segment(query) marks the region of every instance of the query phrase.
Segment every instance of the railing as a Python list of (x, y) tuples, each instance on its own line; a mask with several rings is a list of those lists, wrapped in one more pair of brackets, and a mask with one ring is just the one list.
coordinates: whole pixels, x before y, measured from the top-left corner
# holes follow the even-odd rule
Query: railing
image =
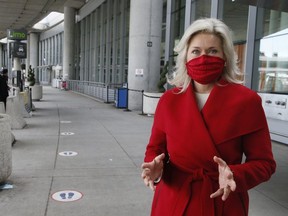
[[(121, 86), (123, 89), (123, 84), (106, 84), (98, 82), (83, 81), (75, 80), (70, 80), (66, 81), (66, 86), (65, 88), (69, 90), (91, 96), (100, 100), (106, 103), (109, 103), (120, 102), (119, 98), (117, 98), (117, 93), (116, 89), (120, 90)], [(135, 92), (139, 93), (139, 97), (143, 98), (142, 99), (142, 114), (154, 114), (158, 101), (161, 96), (156, 93), (147, 93), (149, 92), (144, 93), (144, 90), (132, 89), (127, 88), (126, 94), (125, 96), (121, 95), (125, 98), (124, 104), (125, 105), (120, 107), (122, 108), (126, 108), (126, 111), (129, 111), (128, 106), (128, 98), (129, 91)], [(123, 102), (123, 100), (120, 101)]]
[(123, 85), (121, 84), (106, 84), (98, 82), (83, 81), (75, 80), (69, 80), (68, 79), (66, 88), (70, 90), (94, 97), (104, 102), (109, 103), (114, 102), (115, 100), (115, 88), (120, 87)]

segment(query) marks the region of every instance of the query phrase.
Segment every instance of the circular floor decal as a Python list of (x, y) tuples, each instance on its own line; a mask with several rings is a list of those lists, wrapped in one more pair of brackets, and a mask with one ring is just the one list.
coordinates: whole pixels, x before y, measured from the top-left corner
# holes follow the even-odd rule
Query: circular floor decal
[(72, 122), (70, 121), (60, 121), (60, 123), (64, 124), (68, 124)]
[(56, 201), (65, 202), (69, 202), (76, 201), (82, 198), (83, 194), (77, 191), (69, 190), (65, 190), (56, 192), (52, 195), (52, 199), (54, 199)]
[(67, 157), (71, 156), (75, 156), (79, 153), (72, 151), (62, 151), (64, 152), (60, 152), (59, 155), (62, 156), (66, 156)]
[(74, 135), (74, 133), (72, 132), (62, 132), (61, 135), (66, 135), (66, 136), (70, 135)]

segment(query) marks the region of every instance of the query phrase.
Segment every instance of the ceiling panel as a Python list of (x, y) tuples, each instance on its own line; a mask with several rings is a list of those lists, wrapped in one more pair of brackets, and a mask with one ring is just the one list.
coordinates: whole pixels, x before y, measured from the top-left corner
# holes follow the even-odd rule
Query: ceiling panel
[(31, 30), (32, 26), (39, 21), (49, 14), (49, 13), (54, 11), (64, 13), (64, 6), (67, 6), (79, 9), (85, 4), (85, 0), (0, 0), (0, 39), (7, 37), (7, 29), (24, 29)]
[[(52, 11), (61, 12), (63, 13), (64, 9), (64, 6), (68, 6), (73, 7), (79, 9), (85, 4), (86, 0), (0, 0), (0, 39), (6, 37), (7, 29), (19, 29), (23, 28), (29, 31), (33, 25), (42, 19)], [(232, 0), (240, 3), (253, 5), (266, 8), (288, 12), (288, 0)]]

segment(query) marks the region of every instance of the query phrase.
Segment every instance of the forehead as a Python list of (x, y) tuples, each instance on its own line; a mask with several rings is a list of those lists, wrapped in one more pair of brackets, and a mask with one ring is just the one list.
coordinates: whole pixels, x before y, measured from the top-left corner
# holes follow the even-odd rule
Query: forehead
[(221, 46), (222, 44), (222, 42), (221, 37), (213, 33), (200, 32), (192, 36), (191, 37), (188, 42), (188, 45), (202, 45), (202, 46), (207, 44), (208, 45), (214, 44), (212, 45), (217, 46)]

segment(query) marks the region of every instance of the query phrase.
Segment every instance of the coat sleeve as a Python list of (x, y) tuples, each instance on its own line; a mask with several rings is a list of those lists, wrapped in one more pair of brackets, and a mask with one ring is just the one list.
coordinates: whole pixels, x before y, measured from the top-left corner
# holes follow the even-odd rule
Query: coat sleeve
[(165, 106), (163, 103), (163, 96), (162, 96), (159, 101), (155, 112), (153, 125), (152, 128), (150, 137), (149, 142), (146, 148), (145, 157), (143, 161), (148, 162), (152, 161), (155, 157), (163, 153), (166, 153), (166, 135), (164, 127), (165, 123), (164, 122), (163, 115), (165, 111)]
[(273, 157), (270, 135), (266, 119), (261, 103), (261, 99), (255, 100), (254, 108), (257, 113), (254, 117), (258, 119), (258, 122), (262, 122), (262, 126), (256, 130), (246, 134), (242, 136), (242, 147), (246, 158), (244, 163), (235, 165), (228, 165), (233, 172), (234, 178), (236, 182), (237, 187), (236, 191), (246, 191), (254, 187), (263, 182), (267, 181), (275, 171), (276, 167), (276, 163)]

